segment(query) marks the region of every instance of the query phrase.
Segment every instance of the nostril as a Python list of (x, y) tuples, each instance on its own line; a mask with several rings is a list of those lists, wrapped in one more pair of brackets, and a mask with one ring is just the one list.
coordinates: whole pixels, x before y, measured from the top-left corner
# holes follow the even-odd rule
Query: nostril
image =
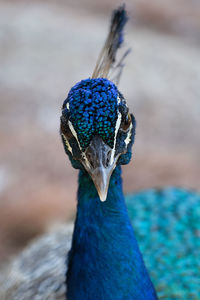
[(109, 166), (111, 155), (111, 151), (110, 149), (108, 153), (107, 153), (106, 166), (107, 168)]
[(107, 157), (106, 163), (106, 167), (108, 167), (109, 163), (109, 159)]

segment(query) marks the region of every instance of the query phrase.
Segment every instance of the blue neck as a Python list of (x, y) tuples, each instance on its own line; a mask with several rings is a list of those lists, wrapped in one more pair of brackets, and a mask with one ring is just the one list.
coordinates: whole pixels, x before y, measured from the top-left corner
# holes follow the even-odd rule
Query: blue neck
[(67, 278), (67, 299), (70, 300), (116, 300), (121, 299), (147, 300), (157, 299), (155, 293), (154, 289), (148, 275), (131, 226), (126, 207), (122, 190), (121, 172), (121, 168), (117, 166), (111, 177), (107, 199), (104, 203), (100, 201), (93, 183), (87, 173), (80, 171), (79, 178), (78, 201), (78, 206), (72, 244), (72, 247), (69, 254)]

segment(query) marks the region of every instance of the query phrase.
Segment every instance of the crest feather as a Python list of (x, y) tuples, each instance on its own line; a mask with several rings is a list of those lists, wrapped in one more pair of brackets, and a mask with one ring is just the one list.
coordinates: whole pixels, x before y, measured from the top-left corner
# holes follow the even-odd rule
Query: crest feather
[(128, 19), (124, 4), (117, 9), (113, 11), (111, 21), (110, 30), (103, 48), (101, 51), (98, 59), (93, 73), (92, 78), (108, 78), (111, 69), (116, 72), (114, 79), (115, 82), (118, 83), (124, 64), (123, 63), (124, 59), (130, 51), (130, 49), (126, 50), (119, 62), (114, 66), (116, 59), (117, 50), (119, 49), (123, 42), (124, 37), (124, 33), (123, 31), (126, 23)]

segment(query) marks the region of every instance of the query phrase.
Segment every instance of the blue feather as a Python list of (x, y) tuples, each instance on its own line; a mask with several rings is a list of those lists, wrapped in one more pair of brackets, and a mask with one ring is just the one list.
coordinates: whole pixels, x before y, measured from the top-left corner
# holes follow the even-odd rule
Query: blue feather
[(150, 300), (157, 299), (156, 294), (143, 261), (128, 215), (122, 190), (121, 175), (121, 167), (117, 166), (111, 178), (107, 200), (104, 202), (100, 202), (96, 190), (92, 181), (86, 172), (80, 171), (79, 178), (78, 203), (76, 219), (71, 251), (69, 253), (67, 279), (67, 300), (78, 300), (82, 299), (87, 300), (91, 299), (102, 300), (121, 300), (125, 299), (146, 300)]

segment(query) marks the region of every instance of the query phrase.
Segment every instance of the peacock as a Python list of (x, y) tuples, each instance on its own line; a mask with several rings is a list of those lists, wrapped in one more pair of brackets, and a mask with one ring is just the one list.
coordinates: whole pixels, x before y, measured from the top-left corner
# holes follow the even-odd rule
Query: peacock
[(29, 246), (12, 262), (7, 270), (0, 277), (1, 288), (0, 295), (2, 300), (27, 300), (31, 299), (40, 300), (65, 300), (117, 300), (190, 299), (200, 299), (200, 225), (199, 221), (200, 213), (200, 195), (195, 192), (181, 188), (171, 187), (160, 189), (151, 189), (124, 196), (122, 187), (121, 166), (129, 163), (131, 159), (136, 127), (136, 123), (134, 115), (130, 113), (124, 96), (117, 88), (124, 64), (124, 59), (130, 50), (126, 51), (120, 60), (116, 63), (116, 54), (123, 42), (123, 30), (127, 20), (127, 14), (124, 6), (121, 6), (112, 13), (110, 30), (104, 46), (101, 52), (92, 76), (77, 83), (73, 86), (63, 104), (62, 109), (60, 132), (65, 151), (69, 158), (73, 167), (79, 170), (77, 202), (77, 212), (74, 226), (61, 226), (35, 241)]

